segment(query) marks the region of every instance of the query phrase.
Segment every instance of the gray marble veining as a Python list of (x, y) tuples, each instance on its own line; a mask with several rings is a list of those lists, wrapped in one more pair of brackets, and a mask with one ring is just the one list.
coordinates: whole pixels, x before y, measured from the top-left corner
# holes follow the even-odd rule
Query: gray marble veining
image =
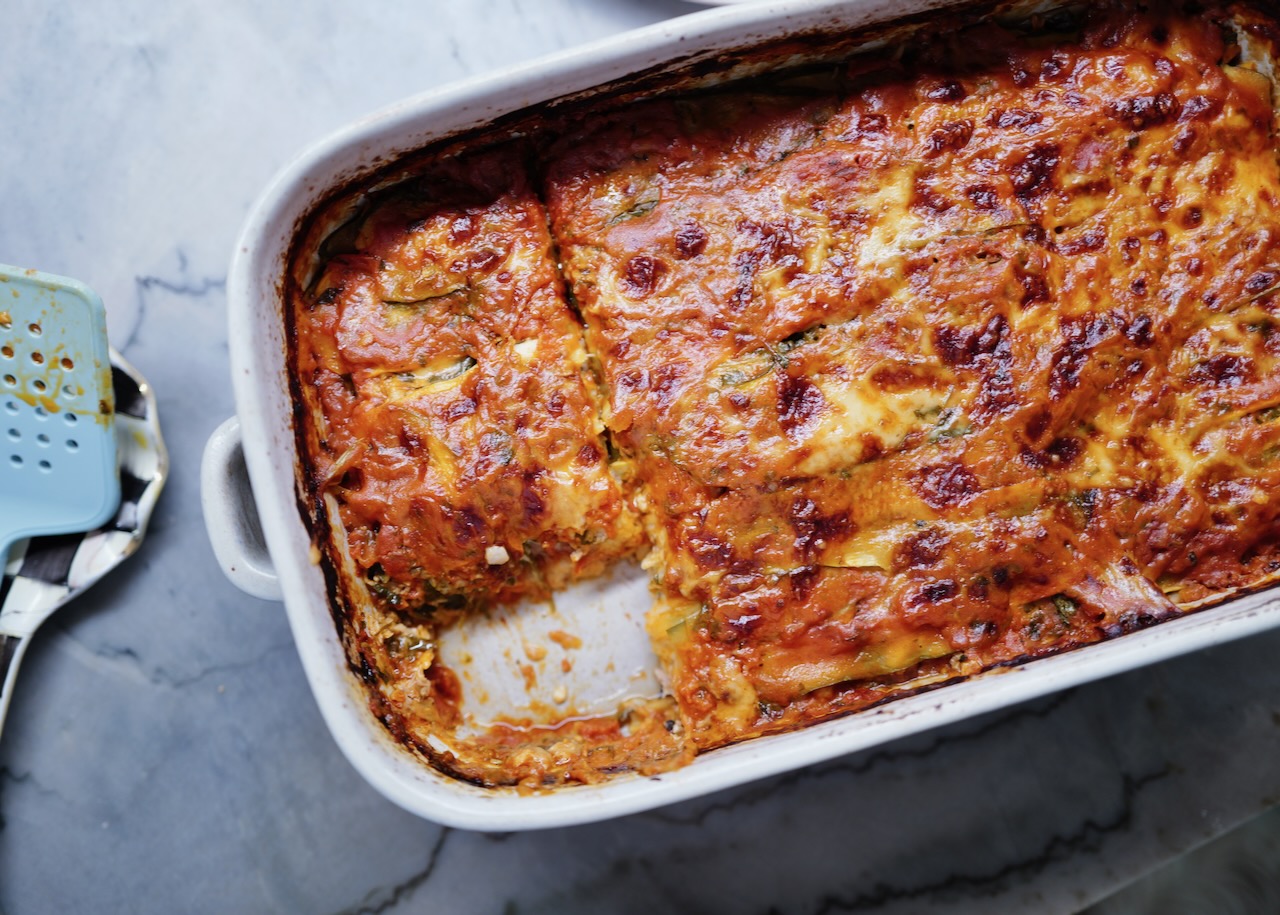
[(1087, 910), (1087, 915), (1196, 915), (1210, 912), (1216, 915), (1248, 915), (1280, 911), (1280, 809), (1273, 809), (1155, 871)]
[(0, 911), (381, 912), (1070, 912), (1279, 801), (1280, 632), (1227, 645), (837, 762), (621, 821), (534, 834), (482, 835), (441, 829), (398, 810), (371, 790), (337, 753), (308, 691), (282, 610), (234, 591), (215, 567), (200, 519), (196, 468), (206, 435), (234, 409), (227, 383), (224, 276), (239, 225), (265, 182), (293, 153), (333, 128), (407, 94), (695, 9), (674, 0), (485, 0), (375, 4), (248, 2), (168, 4), (130, 0), (56, 6), (21, 0), (6, 8), (11, 43), (0, 57), (0, 260), (83, 278), (109, 303), (111, 339), (155, 386), (173, 462), (172, 478), (141, 553), (39, 633), (25, 664), (0, 751)]

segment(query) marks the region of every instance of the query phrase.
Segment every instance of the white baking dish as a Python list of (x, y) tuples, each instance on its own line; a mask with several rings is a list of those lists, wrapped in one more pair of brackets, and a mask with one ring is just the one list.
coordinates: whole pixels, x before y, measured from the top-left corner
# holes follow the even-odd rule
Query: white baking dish
[[(1280, 624), (1280, 599), (1265, 591), (1104, 643), (980, 676), (792, 733), (758, 739), (708, 753), (683, 769), (655, 777), (621, 776), (599, 786), (565, 788), (536, 795), (478, 788), (438, 773), (392, 740), (367, 710), (364, 690), (349, 670), (330, 609), (328, 589), (299, 509), (294, 414), (287, 379), (281, 284), (289, 249), (301, 219), (330, 191), (401, 154), (514, 111), (657, 68), (688, 64), (806, 31), (852, 30), (956, 4), (947, 0), (789, 0), (703, 12), (411, 99), (359, 122), (310, 148), (272, 182), (249, 217), (232, 262), (228, 283), (232, 374), (238, 417), (217, 430), (206, 450), (203, 481), (205, 514), (216, 550), (227, 573), (250, 594), (283, 599), (304, 667), (325, 720), (346, 757), (382, 794), (414, 813), (449, 825), (486, 830), (530, 829), (599, 820), (674, 802), (838, 756)], [(648, 650), (638, 626), (650, 598), (635, 576), (624, 572), (613, 581), (589, 585), (556, 604), (557, 628), (577, 621), (596, 632), (576, 658), (578, 706), (614, 702), (619, 690), (657, 690), (646, 674)], [(499, 650), (539, 621), (526, 615), (518, 625), (489, 621), (461, 634), (477, 661), (462, 675), (485, 682), (490, 704), (497, 708), (520, 699), (502, 686), (506, 671)], [(244, 481), (236, 475), (242, 442), (261, 538)], [(612, 665), (614, 679), (597, 682)]]

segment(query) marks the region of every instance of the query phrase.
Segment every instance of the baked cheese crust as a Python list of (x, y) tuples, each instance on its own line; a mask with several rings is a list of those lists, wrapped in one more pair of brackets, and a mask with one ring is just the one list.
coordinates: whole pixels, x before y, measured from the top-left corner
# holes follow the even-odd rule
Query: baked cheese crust
[(1098, 8), (1075, 36), (1046, 42), (985, 23), (907, 52), (855, 60), (840, 98), (774, 99), (715, 95), (623, 109), (563, 142), (549, 169), (547, 199), (572, 289), (605, 370), (611, 434), (637, 462), (661, 592), (649, 626), (694, 741), (702, 749), (848, 710), (933, 682), (1105, 638), (1261, 581), (1276, 570), (1280, 473), (1280, 332), (1274, 291), (1280, 279), (1280, 201), (1270, 80), (1247, 63), (1223, 17)]
[(352, 633), (363, 669), (372, 671), (392, 712), (409, 720), (449, 718), (457, 686), (434, 663), (438, 628), (462, 611), (547, 594), (635, 552), (641, 531), (608, 455), (579, 324), (566, 302), (542, 206), (529, 188), (519, 150), (507, 149), (438, 164), (387, 194), (372, 194), (326, 243), (309, 289), (297, 297), (294, 317), (297, 375), (308, 407), (306, 433), (315, 497), (331, 500), (356, 589)]
[[(448, 155), (347, 205), (342, 227), (297, 256), (293, 345), (312, 495), (329, 507), (331, 560), (360, 584), (346, 599), (352, 661), (372, 683), (374, 712), (424, 752), (431, 733), (451, 734), (450, 770), (483, 784), (593, 781), (619, 769), (662, 770), (712, 747), (846, 713), (924, 687), (1114, 636), (1269, 583), (1280, 570), (1280, 191), (1273, 94), (1274, 20), (1245, 6), (1145, 8), (1101, 2), (1080, 13), (1026, 21), (948, 19), (931, 35), (824, 67), (621, 104), (606, 98), (496, 149)], [(549, 593), (639, 551), (655, 582), (648, 627), (671, 697), (606, 718), (507, 727), (460, 739), (457, 682), (434, 661), (434, 635), (460, 613)]]

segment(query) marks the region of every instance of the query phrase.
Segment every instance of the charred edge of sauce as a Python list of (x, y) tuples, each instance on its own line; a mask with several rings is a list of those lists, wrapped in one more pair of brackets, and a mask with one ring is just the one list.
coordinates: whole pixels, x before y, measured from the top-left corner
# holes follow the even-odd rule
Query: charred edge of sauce
[[(285, 356), (290, 369), (287, 373), (290, 401), (295, 407), (289, 421), (298, 459), (294, 467), (294, 493), (297, 509), (311, 542), (320, 549), (321, 559), (319, 565), (324, 578), (329, 613), (346, 649), (353, 645), (352, 634), (349, 630), (348, 609), (353, 603), (349, 584), (340, 573), (341, 563), (338, 556), (333, 525), (324, 502), (323, 493), (314, 487), (315, 471), (307, 438), (307, 423), (302, 420), (303, 411), (310, 409), (303, 392), (299, 373), (293, 369), (298, 363), (298, 334), (294, 307), (303, 294), (291, 270), (287, 269), (277, 281), (277, 294), (283, 307)], [(348, 663), (357, 678), (362, 674), (348, 652)]]
[(404, 717), (392, 707), (377, 690), (369, 690), (368, 708), (370, 713), (384, 728), (394, 741), (421, 758), (432, 768), (446, 776), (467, 784), (486, 789), (505, 786), (504, 784), (491, 781), (472, 774), (463, 769), (452, 752), (437, 750), (424, 741), (418, 740), (407, 727)]

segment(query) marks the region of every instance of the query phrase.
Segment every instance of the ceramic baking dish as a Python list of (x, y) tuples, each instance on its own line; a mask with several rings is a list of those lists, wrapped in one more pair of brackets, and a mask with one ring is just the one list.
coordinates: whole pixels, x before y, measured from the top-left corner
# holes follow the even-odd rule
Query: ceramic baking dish
[[(525, 108), (666, 69), (683, 73), (711, 61), (701, 72), (740, 73), (753, 66), (742, 50), (790, 36), (818, 33), (856, 34), (858, 30), (960, 4), (943, 0), (786, 0), (705, 11), (414, 98), (343, 129), (305, 152), (270, 183), (246, 223), (231, 265), (227, 290), (236, 417), (219, 427), (206, 449), (202, 480), (205, 515), (218, 558), (233, 581), (255, 596), (283, 600), (303, 664), (320, 709), (339, 746), (358, 771), (389, 799), (417, 814), (448, 825), (485, 830), (533, 829), (599, 820), (663, 805), (839, 756), (1280, 624), (1280, 598), (1264, 591), (1103, 643), (989, 673), (791, 733), (756, 739), (703, 754), (687, 767), (655, 777), (619, 776), (603, 784), (528, 794), (476, 787), (439, 773), (394, 741), (368, 710), (365, 690), (349, 670), (330, 606), (330, 592), (299, 508), (295, 412), (287, 377), (282, 281), (291, 244), (303, 218), (327, 195), (401, 155)], [(464, 651), (474, 659), (462, 673), (464, 683), (484, 683), (485, 702), (467, 710), (480, 716), (510, 710), (529, 699), (502, 652), (539, 628), (576, 628), (586, 643), (575, 662), (575, 705), (610, 709), (624, 693), (652, 694), (659, 689), (641, 622), (651, 598), (638, 570), (624, 570), (607, 581), (589, 583), (556, 601), (551, 623), (543, 613), (500, 612), (446, 638), (444, 659)]]

